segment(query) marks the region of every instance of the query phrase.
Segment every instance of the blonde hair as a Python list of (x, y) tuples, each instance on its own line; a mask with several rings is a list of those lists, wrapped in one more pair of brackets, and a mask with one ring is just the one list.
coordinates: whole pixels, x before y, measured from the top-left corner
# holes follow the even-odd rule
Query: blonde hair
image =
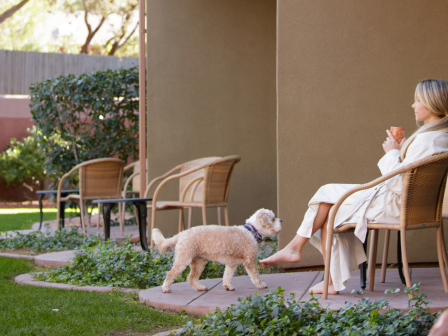
[(415, 92), (415, 100), (419, 99), (428, 110), (432, 114), (441, 118), (441, 119), (430, 123), (426, 123), (421, 126), (417, 123), (420, 127), (406, 140), (401, 149), (401, 160), (403, 161), (406, 155), (406, 152), (409, 146), (418, 134), (433, 131), (445, 130), (448, 131), (448, 81), (429, 79), (421, 82), (417, 85)]

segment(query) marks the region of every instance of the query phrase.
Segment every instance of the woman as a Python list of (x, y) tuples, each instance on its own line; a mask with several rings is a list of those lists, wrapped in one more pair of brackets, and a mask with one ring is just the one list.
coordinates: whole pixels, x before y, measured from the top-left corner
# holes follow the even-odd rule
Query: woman
[[(344, 223), (357, 223), (354, 233), (336, 234), (332, 247), (329, 290), (327, 294), (338, 294), (340, 290), (345, 289), (345, 283), (350, 277), (350, 273), (360, 264), (367, 259), (362, 244), (365, 239), (367, 231), (367, 222), (374, 223), (387, 223), (396, 224), (400, 222), (400, 213), (401, 195), (403, 184), (403, 174), (394, 177), (373, 188), (354, 193), (345, 200), (337, 212), (334, 224), (335, 228)], [(417, 123), (425, 122), (408, 140), (404, 139), (399, 144), (388, 130), (388, 136), (383, 145), (385, 154), (378, 163), (382, 176), (402, 166), (431, 155), (448, 151), (448, 82), (441, 80), (423, 80), (417, 85), (415, 93), (415, 103), (411, 106), (414, 110)], [(310, 240), (311, 244), (320, 250), (325, 260), (328, 215), (332, 206), (344, 193), (357, 185), (351, 184), (329, 184), (320, 188), (310, 201), (309, 206), (302, 223), (295, 237), (285, 248), (268, 258), (259, 262), (267, 267), (283, 263), (295, 263), (301, 261), (301, 252), (306, 242)], [(323, 281), (310, 289), (315, 293), (323, 293)]]

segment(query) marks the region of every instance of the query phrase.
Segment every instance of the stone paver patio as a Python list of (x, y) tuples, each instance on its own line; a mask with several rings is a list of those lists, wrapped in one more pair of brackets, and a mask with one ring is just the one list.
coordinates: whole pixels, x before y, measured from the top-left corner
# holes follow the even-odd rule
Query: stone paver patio
[[(172, 293), (163, 294), (160, 287), (140, 291), (140, 300), (144, 300), (147, 305), (156, 308), (179, 312), (183, 310), (189, 313), (201, 315), (211, 312), (217, 307), (224, 307), (239, 303), (237, 299), (257, 292), (261, 294), (268, 293), (270, 289), (275, 289), (281, 285), (286, 297), (295, 292), (297, 301), (306, 301), (312, 297), (308, 293), (308, 289), (322, 279), (323, 272), (303, 272), (280, 274), (264, 275), (260, 277), (268, 284), (269, 288), (260, 290), (255, 287), (247, 276), (234, 278), (233, 283), (236, 290), (232, 292), (226, 291), (222, 286), (221, 279), (205, 280), (200, 281), (210, 289), (206, 292), (197, 292), (187, 283), (172, 284)], [(421, 282), (421, 293), (425, 293), (432, 302), (431, 311), (439, 311), (448, 308), (448, 294), (444, 292), (439, 268), (411, 268), (412, 283)], [(380, 283), (380, 270), (376, 270), (375, 287), (374, 292), (364, 291), (364, 296), (372, 300), (377, 300), (381, 298), (392, 298), (392, 294), (383, 294), (386, 289), (400, 288), (402, 294), (404, 288), (400, 280), (396, 268), (388, 271), (385, 283)], [(347, 284), (347, 288), (338, 295), (329, 296), (328, 300), (319, 300), (323, 307), (331, 304), (330, 308), (334, 310), (344, 307), (346, 300), (355, 303), (360, 299), (351, 294), (352, 289), (359, 290), (359, 271), (355, 271)], [(403, 310), (408, 309), (407, 295), (402, 295), (393, 299), (390, 303), (392, 307)]]

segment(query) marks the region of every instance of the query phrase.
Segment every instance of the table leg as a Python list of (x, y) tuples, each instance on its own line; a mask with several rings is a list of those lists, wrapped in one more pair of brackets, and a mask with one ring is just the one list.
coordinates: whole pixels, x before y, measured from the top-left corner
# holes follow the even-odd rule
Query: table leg
[(142, 249), (146, 251), (150, 252), (150, 249), (147, 242), (147, 238), (146, 234), (147, 228), (146, 229), (147, 217), (147, 211), (146, 202), (144, 201), (133, 201), (132, 203), (134, 204), (137, 209), (139, 220), (139, 229), (140, 241)]
[[(365, 260), (360, 266), (360, 287), (363, 289), (367, 288), (366, 287), (366, 275), (367, 263)], [(365, 242), (363, 243), (363, 247), (366, 254), (367, 252), (367, 242), (369, 231), (367, 231), (365, 239)]]
[(43, 220), (43, 207), (42, 200), (44, 196), (44, 194), (39, 194), (39, 203), (40, 215), (40, 219), (39, 232), (42, 228)]
[(113, 207), (114, 207), (115, 203), (104, 203), (103, 206), (104, 227), (105, 241), (107, 241), (110, 237), (110, 222), (111, 218), (110, 214)]
[(65, 202), (61, 201), (60, 204), (60, 214), (59, 230), (60, 230), (65, 227)]

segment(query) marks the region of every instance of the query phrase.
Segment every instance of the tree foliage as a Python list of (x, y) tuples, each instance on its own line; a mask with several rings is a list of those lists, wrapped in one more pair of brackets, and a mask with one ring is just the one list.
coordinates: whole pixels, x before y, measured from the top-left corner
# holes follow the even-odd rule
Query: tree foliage
[[(9, 50), (34, 51), (42, 51), (44, 47), (41, 37), (38, 33), (38, 25), (45, 21), (48, 13), (45, 4), (45, 0), (30, 0), (27, 4), (13, 13), (6, 19), (0, 23), (0, 49)], [(6, 14), (11, 8), (20, 2), (17, 0), (0, 0), (0, 13)]]
[[(131, 40), (138, 26), (138, 21), (133, 20), (134, 15), (138, 9), (138, 0), (50, 0), (56, 9), (64, 12), (73, 13), (82, 13), (88, 33), (84, 43), (80, 48), (80, 54), (92, 54), (113, 55)], [(110, 37), (106, 41), (102, 41), (103, 45), (92, 45), (93, 39), (101, 29), (104, 30), (107, 25), (107, 19), (114, 16), (114, 23), (108, 25)]]
[(76, 165), (87, 160), (110, 157), (117, 157), (125, 161), (129, 159), (133, 160), (137, 159), (138, 131), (138, 69), (136, 67), (129, 69), (124, 69), (101, 71), (79, 75), (57, 76), (48, 80), (30, 85), (30, 102), (31, 113), (39, 131), (38, 137), (43, 146), (45, 154), (44, 166), (48, 177), (55, 182), (64, 174)]

